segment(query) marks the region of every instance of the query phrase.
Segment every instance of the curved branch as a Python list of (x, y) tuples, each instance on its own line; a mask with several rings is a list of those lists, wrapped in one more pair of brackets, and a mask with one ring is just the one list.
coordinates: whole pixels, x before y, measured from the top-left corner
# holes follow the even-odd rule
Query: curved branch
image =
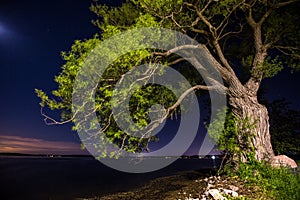
[(217, 90), (218, 88), (218, 86), (217, 85), (211, 86), (201, 85), (198, 85), (194, 86), (185, 91), (172, 106), (167, 109), (167, 111), (168, 115), (170, 111), (174, 110), (179, 106), (186, 96), (192, 92), (192, 91), (197, 90)]
[(220, 40), (229, 35), (238, 34), (242, 32), (243, 31), (243, 27), (244, 27), (241, 23), (240, 25), (240, 29), (237, 31), (232, 31), (225, 33), (222, 35), (220, 37), (220, 34), (218, 39)]

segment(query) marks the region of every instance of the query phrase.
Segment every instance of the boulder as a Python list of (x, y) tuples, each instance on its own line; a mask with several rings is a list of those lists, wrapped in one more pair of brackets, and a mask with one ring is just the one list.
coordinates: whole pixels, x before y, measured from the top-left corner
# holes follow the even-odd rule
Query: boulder
[(276, 167), (285, 166), (283, 167), (297, 168), (297, 166), (296, 162), (292, 159), (284, 155), (277, 155), (279, 156), (274, 156), (271, 160), (271, 166)]

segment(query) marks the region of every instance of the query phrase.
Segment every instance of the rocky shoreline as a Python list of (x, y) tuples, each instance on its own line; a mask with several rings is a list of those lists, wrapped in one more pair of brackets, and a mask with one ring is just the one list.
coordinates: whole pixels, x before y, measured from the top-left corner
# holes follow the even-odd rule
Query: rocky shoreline
[(226, 197), (246, 197), (249, 199), (257, 199), (257, 197), (263, 198), (262, 197), (259, 187), (244, 186), (248, 183), (247, 182), (239, 179), (237, 176), (233, 177), (218, 176), (214, 176), (209, 173), (204, 173), (200, 171), (190, 171), (186, 172), (182, 172), (175, 175), (165, 177), (161, 177), (150, 181), (141, 187), (130, 191), (122, 192), (117, 193), (99, 197), (87, 198), (79, 198), (76, 200), (141, 200), (139, 199), (148, 200), (156, 200), (160, 199), (171, 200), (199, 200), (222, 199), (226, 199)]

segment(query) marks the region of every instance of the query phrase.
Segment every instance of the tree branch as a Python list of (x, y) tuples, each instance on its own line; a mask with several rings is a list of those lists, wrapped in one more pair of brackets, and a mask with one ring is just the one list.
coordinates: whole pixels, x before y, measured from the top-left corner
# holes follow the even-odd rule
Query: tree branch
[(60, 125), (65, 124), (71, 122), (74, 118), (75, 114), (74, 113), (73, 117), (68, 120), (62, 121), (58, 121), (53, 118), (52, 118), (44, 113), (43, 111), (43, 107), (41, 107), (40, 110), (41, 115), (44, 117), (44, 121), (46, 125)]
[(212, 86), (201, 85), (198, 85), (194, 86), (185, 91), (172, 106), (167, 109), (167, 113), (169, 114), (169, 112), (175, 110), (181, 103), (184, 99), (186, 97), (193, 91), (196, 90), (216, 90), (217, 88), (217, 86), (216, 85)]
[(248, 5), (248, 16), (246, 16), (247, 21), (250, 26), (251, 26), (253, 30), (253, 34), (255, 49), (256, 51), (254, 59), (252, 66), (252, 70), (254, 73), (250, 78), (245, 85), (246, 88), (254, 95), (256, 95), (263, 77), (263, 72), (259, 70), (259, 66), (263, 63), (267, 56), (267, 51), (272, 45), (277, 40), (280, 38), (276, 38), (272, 41), (266, 44), (263, 43), (262, 36), (262, 28), (261, 28), (263, 23), (269, 16), (273, 10), (290, 4), (298, 1), (300, 0), (291, 0), (284, 2), (278, 3), (273, 6), (268, 10), (267, 10), (258, 22), (255, 21), (253, 17), (253, 13), (252, 6), (254, 6), (254, 4), (250, 5)]
[(164, 56), (168, 56), (172, 54), (177, 52), (177, 51), (189, 49), (195, 49), (199, 48), (199, 45), (180, 45), (182, 46), (178, 46), (165, 52), (154, 52), (151, 54), (155, 55)]
[(220, 34), (219, 32), (219, 37), (226, 26), (227, 26), (229, 17), (231, 16), (234, 11), (244, 3), (245, 2), (241, 2), (237, 4), (232, 8), (232, 9), (227, 15), (216, 29), (218, 30), (221, 29)]
[(233, 31), (225, 33), (221, 36), (219, 36), (219, 40), (220, 40), (229, 35), (238, 34), (242, 32), (243, 31), (243, 27), (244, 27), (241, 23), (240, 25), (240, 29), (237, 31)]
[(281, 2), (275, 5), (275, 8), (278, 8), (283, 7), (296, 2), (299, 2), (299, 0), (289, 0), (291, 1)]
[(174, 65), (179, 63), (183, 61), (185, 61), (185, 59), (183, 58), (179, 58), (173, 61), (168, 63), (168, 65)]
[(287, 5), (300, 1), (298, 0), (289, 0), (291, 1), (282, 2), (278, 3), (273, 6), (268, 10), (265, 13), (261, 18), (257, 24), (262, 25), (263, 23), (269, 16), (272, 12), (272, 11), (281, 7), (287, 6)]

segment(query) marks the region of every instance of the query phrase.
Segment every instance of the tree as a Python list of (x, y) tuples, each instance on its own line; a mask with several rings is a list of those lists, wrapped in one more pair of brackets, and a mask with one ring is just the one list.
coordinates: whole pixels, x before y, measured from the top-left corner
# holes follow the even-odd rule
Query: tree
[[(62, 68), (62, 72), (55, 79), (59, 86), (57, 90), (53, 91), (54, 99), (50, 97), (40, 90), (36, 91), (41, 100), (41, 107), (47, 106), (53, 109), (62, 110), (63, 122), (52, 121), (57, 124), (73, 121), (71, 110), (73, 85), (77, 73), (84, 60), (94, 47), (102, 41), (122, 31), (139, 27), (162, 27), (182, 32), (197, 40), (213, 61), (215, 69), (219, 71), (225, 84), (222, 88), (226, 93), (233, 116), (238, 119), (236, 123), (239, 130), (244, 128), (238, 121), (248, 119), (250, 124), (254, 124), (253, 131), (249, 132), (247, 140), (240, 138), (239, 145), (243, 148), (238, 156), (239, 160), (246, 161), (248, 153), (254, 149), (255, 159), (270, 161), (274, 155), (271, 143), (269, 128), (269, 118), (267, 108), (258, 101), (257, 96), (262, 80), (274, 76), (285, 67), (289, 67), (294, 70), (299, 69), (299, 22), (298, 8), (300, 4), (298, 0), (224, 0), (220, 1), (212, 0), (173, 1), (169, 0), (129, 0), (120, 7), (110, 7), (97, 4), (92, 5), (91, 9), (99, 18), (92, 22), (100, 29), (100, 35), (88, 40), (75, 42), (70, 52), (61, 54), (66, 63)], [(113, 87), (122, 76), (129, 70), (145, 62), (164, 63), (178, 68), (188, 78), (192, 85), (181, 97), (185, 98), (191, 90), (217, 90), (222, 86), (216, 81), (214, 86), (205, 86), (200, 76), (195, 76), (185, 60), (175, 55), (174, 51), (160, 52), (154, 49), (142, 49), (125, 55), (117, 59), (106, 71), (99, 82), (96, 97), (98, 119), (105, 134), (113, 142), (117, 144), (124, 150), (135, 152), (147, 150), (147, 144), (156, 137), (144, 137), (140, 138), (127, 135), (124, 131), (120, 130), (112, 117), (112, 112), (108, 102), (112, 94)], [(173, 95), (169, 94), (167, 89), (163, 89), (156, 85), (148, 85), (134, 93), (130, 101), (131, 116), (139, 126), (145, 126), (149, 121), (149, 117), (145, 111), (155, 103), (159, 102), (166, 107), (168, 117), (178, 110), (179, 103)]]

